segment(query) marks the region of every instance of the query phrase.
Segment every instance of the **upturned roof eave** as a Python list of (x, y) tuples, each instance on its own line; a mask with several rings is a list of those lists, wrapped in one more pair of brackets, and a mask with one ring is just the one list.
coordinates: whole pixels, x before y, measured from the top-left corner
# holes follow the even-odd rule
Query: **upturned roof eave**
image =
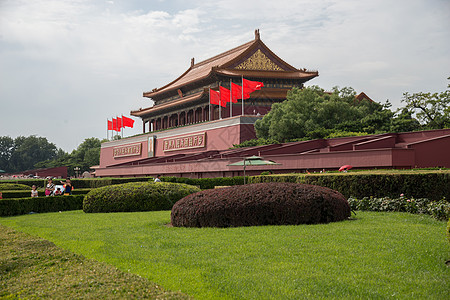
[[(251, 41), (234, 48), (210, 58), (200, 62), (192, 65), (181, 75), (175, 80), (160, 88), (155, 89), (149, 92), (144, 92), (143, 95), (145, 97), (151, 98), (167, 92), (175, 90), (190, 83), (207, 78), (211, 73), (214, 67), (219, 67), (228, 64), (228, 62), (223, 63), (215, 65), (214, 62), (228, 55), (232, 55), (234, 53), (242, 51), (243, 52), (236, 56), (239, 57), (254, 44), (259, 40), (256, 39)], [(177, 83), (190, 72), (195, 69), (203, 66), (208, 64), (211, 64), (208, 74), (198, 77), (191, 81), (177, 84)]]
[(211, 71), (207, 74), (203, 76), (199, 77), (196, 78), (196, 79), (177, 85), (172, 86), (174, 87), (166, 88), (168, 89), (153, 92), (149, 92), (143, 93), (143, 95), (144, 97), (153, 98), (181, 88), (181, 87), (195, 83), (195, 82), (204, 80), (210, 77), (214, 73), (212, 68)]
[(174, 101), (163, 104), (157, 105), (142, 109), (130, 112), (130, 115), (138, 117), (141, 117), (148, 114), (152, 112), (155, 112), (160, 110), (178, 105), (179, 105), (200, 99), (205, 93), (205, 91), (200, 92)]

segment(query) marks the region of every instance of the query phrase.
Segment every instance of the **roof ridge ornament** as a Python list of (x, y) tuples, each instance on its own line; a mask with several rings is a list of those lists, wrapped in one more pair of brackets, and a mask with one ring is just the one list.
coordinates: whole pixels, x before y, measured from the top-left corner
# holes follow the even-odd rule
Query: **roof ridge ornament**
[(260, 38), (260, 36), (259, 29), (255, 29), (255, 40), (259, 40)]
[(192, 59), (191, 57), (191, 67), (193, 67), (195, 62), (194, 56)]

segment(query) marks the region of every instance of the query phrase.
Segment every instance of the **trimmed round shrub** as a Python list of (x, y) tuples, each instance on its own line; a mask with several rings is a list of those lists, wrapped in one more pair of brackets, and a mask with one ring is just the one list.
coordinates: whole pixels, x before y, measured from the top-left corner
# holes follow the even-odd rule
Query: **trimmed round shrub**
[(143, 182), (134, 182), (122, 184), (107, 186), (91, 190), (85, 197), (83, 203), (83, 211), (87, 213), (104, 212), (122, 212), (145, 211), (170, 210), (176, 201), (190, 194), (200, 191), (197, 187), (185, 184), (158, 182), (159, 183)]
[(171, 220), (173, 226), (182, 227), (226, 227), (272, 225), (291, 225), (325, 223), (344, 220), (350, 217), (350, 207), (344, 196), (338, 192), (331, 189), (318, 186), (292, 183), (258, 183), (204, 191), (192, 194), (180, 200), (172, 207)]
[(10, 183), (0, 183), (0, 191), (15, 190), (31, 190), (31, 187), (27, 185), (22, 184)]

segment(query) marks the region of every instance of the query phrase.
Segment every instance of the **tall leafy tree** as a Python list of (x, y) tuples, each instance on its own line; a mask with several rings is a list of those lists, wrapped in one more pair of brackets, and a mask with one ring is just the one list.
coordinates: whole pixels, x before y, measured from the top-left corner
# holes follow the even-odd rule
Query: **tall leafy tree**
[(58, 151), (57, 147), (52, 143), (51, 143), (45, 138), (32, 135), (28, 137), (20, 136), (15, 139), (11, 142), (12, 139), (8, 137), (2, 137), (0, 142), (2, 163), (6, 165), (5, 171), (10, 172), (18, 172), (33, 169), (36, 163), (47, 160), (56, 158)]
[(97, 165), (99, 164), (101, 143), (104, 142), (95, 137), (85, 139), (78, 147), (69, 154), (62, 151), (56, 159), (44, 161), (34, 166), (38, 168), (66, 166), (68, 167), (68, 174), (72, 176), (75, 175), (74, 168), (79, 168), (81, 173), (85, 171), (89, 171), (91, 166)]
[(421, 129), (421, 125), (417, 119), (416, 119), (412, 116), (412, 112), (410, 111), (406, 108), (401, 108), (396, 114), (391, 123), (391, 132), (405, 132), (416, 131)]
[(0, 169), (7, 171), (7, 172), (11, 170), (10, 161), (12, 155), (14, 151), (15, 147), (14, 139), (8, 136), (1, 136), (0, 139)]
[(389, 109), (390, 104), (388, 102), (384, 105), (371, 101), (365, 99), (360, 101), (355, 98), (356, 94), (352, 88), (347, 87), (342, 89), (335, 87), (331, 93), (327, 93), (323, 90), (315, 86), (300, 90), (295, 88), (288, 93), (287, 98), (284, 102), (273, 105), (271, 111), (261, 120), (255, 123), (256, 134), (258, 138), (269, 139), (274, 139), (281, 142), (293, 140), (304, 139), (324, 138), (337, 131), (341, 134), (344, 132), (359, 132), (373, 133), (388, 130), (393, 114)]
[(428, 129), (441, 129), (450, 127), (450, 84), (449, 84), (446, 91), (433, 93), (422, 93), (424, 92), (410, 94), (407, 92), (403, 94), (402, 102), (405, 102), (405, 108), (411, 113), (415, 115), (420, 122), (422, 124)]
[(88, 138), (83, 141), (78, 147), (78, 148), (71, 153), (72, 163), (75, 167), (79, 167), (82, 173), (84, 171), (89, 171), (90, 167), (99, 164), (100, 152), (101, 144), (101, 140), (94, 138)]

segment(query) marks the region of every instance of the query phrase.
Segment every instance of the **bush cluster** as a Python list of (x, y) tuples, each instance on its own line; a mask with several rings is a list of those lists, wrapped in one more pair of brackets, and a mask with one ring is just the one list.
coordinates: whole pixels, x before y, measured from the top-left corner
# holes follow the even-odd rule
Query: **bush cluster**
[(253, 183), (268, 182), (292, 182), (317, 185), (327, 187), (338, 191), (346, 197), (364, 197), (368, 196), (381, 197), (389, 197), (394, 198), (403, 193), (417, 198), (422, 197), (434, 200), (439, 200), (445, 198), (450, 199), (450, 173), (437, 173), (386, 174), (360, 174), (356, 173), (343, 175), (339, 174), (313, 175), (297, 174), (293, 174), (270, 176), (254, 176), (249, 178), (249, 182)]
[(175, 204), (171, 213), (172, 226), (197, 227), (225, 227), (271, 225), (290, 225), (324, 223), (344, 220), (350, 217), (350, 207), (343, 195), (331, 189), (309, 185), (285, 183), (267, 183), (263, 184), (254, 184), (235, 186), (219, 189), (211, 189), (190, 195), (182, 199)]
[(52, 212), (74, 210), (80, 210), (82, 207), (84, 195), (69, 195), (70, 196), (38, 197), (31, 197), (14, 199), (4, 199), (0, 200), (0, 216), (9, 216), (25, 214), (32, 213), (32, 212), (37, 213)]
[(400, 212), (405, 212), (417, 214), (428, 214), (439, 220), (447, 220), (450, 216), (450, 203), (445, 199), (437, 201), (433, 201), (427, 198), (420, 198), (406, 197), (402, 195), (398, 198), (382, 197), (381, 198), (371, 197), (364, 197), (359, 199), (352, 197), (348, 198), (348, 202), (352, 210), (379, 211), (384, 211), (389, 212), (393, 211)]
[(170, 210), (176, 201), (190, 194), (200, 191), (198, 187), (185, 184), (162, 182), (155, 183), (149, 182), (134, 182), (117, 185), (112, 185), (98, 188), (92, 190), (85, 196), (83, 204), (83, 211), (87, 213), (110, 212), (124, 212), (143, 211)]
[(0, 183), (0, 191), (4, 191), (19, 190), (28, 190), (28, 192), (31, 188), (30, 186), (22, 184), (12, 183)]

